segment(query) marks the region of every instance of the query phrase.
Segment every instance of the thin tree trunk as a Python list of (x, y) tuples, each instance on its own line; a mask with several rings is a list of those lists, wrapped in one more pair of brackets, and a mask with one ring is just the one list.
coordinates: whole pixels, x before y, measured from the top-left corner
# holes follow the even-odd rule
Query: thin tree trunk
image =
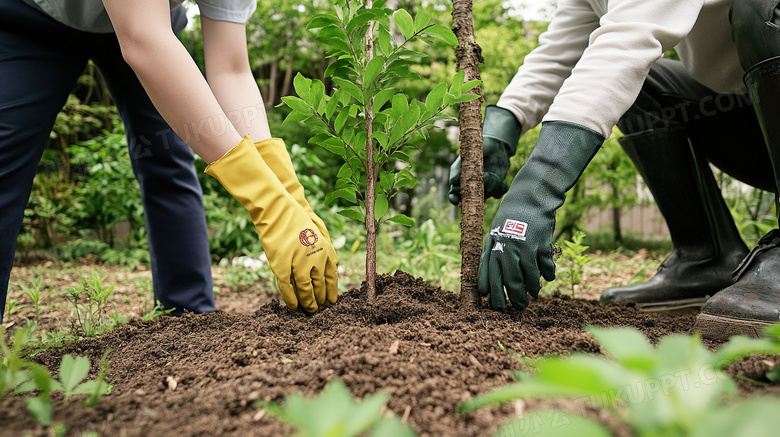
[[(484, 99), (480, 98), (469, 102), (461, 103), (459, 109), (460, 131), (462, 232), (461, 237), (461, 253), (462, 257), (461, 278), (461, 308), (479, 306), (480, 298), (477, 280), (483, 233), (484, 188), (483, 183), (482, 123), (481, 108)], [(479, 64), (484, 62), (479, 45), (475, 42), (473, 25), (472, 0), (453, 0), (453, 30), (458, 39), (458, 46), (456, 50), (457, 70), (463, 70), (467, 81), (480, 79)], [(481, 96), (481, 86), (477, 86), (470, 92)]]
[[(377, 224), (375, 217), (376, 187), (376, 176), (377, 170), (374, 158), (373, 140), (371, 136), (373, 132), (373, 98), (366, 105), (365, 115), (366, 123), (366, 192), (366, 243), (367, 247), (366, 258), (366, 277), (367, 299), (371, 302), (375, 300), (376, 290), (376, 250)], [(366, 41), (366, 64), (371, 61), (373, 54), (373, 22), (369, 22), (365, 37)], [(366, 8), (372, 8), (372, 0), (366, 0)]]
[[(267, 110), (274, 106), (273, 105), (277, 98), (277, 86), (278, 64), (278, 59), (274, 59), (271, 64), (270, 68), (269, 81), (269, 88), (266, 102)], [(270, 107), (267, 105), (271, 105)]]
[(282, 95), (283, 96), (287, 96), (290, 90), (290, 85), (292, 84), (293, 76), (293, 60), (291, 56), (286, 57), (287, 67), (285, 71), (285, 74), (280, 94), (280, 99)]

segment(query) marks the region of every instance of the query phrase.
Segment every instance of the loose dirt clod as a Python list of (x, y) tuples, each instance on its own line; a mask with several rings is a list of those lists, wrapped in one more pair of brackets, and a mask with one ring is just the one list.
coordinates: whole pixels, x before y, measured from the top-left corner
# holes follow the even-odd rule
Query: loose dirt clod
[[(342, 294), (338, 303), (310, 317), (274, 303), (262, 306), (253, 316), (220, 312), (133, 322), (101, 337), (81, 340), (62, 349), (43, 351), (33, 358), (54, 371), (64, 354), (85, 355), (97, 364), (105, 350), (111, 350), (109, 380), (115, 382), (114, 390), (91, 409), (74, 402), (56, 407), (54, 423), (65, 423), (69, 434), (78, 435), (94, 431), (104, 435), (144, 436), (157, 435), (283, 436), (293, 430), (253, 406), (256, 400), (279, 401), (293, 392), (315, 395), (334, 379), (341, 378), (356, 398), (384, 390), (390, 394), (388, 408), (422, 436), (489, 436), (501, 422), (516, 417), (517, 406), (507, 405), (463, 415), (454, 412), (457, 405), (477, 394), (515, 380), (511, 371), (525, 369), (523, 358), (580, 351), (600, 353), (593, 338), (581, 329), (584, 325), (637, 327), (653, 341), (664, 335), (691, 331), (696, 313), (660, 314), (641, 313), (635, 305), (603, 306), (596, 302), (556, 296), (535, 300), (523, 315), (511, 311), (507, 315), (487, 309), (458, 310), (458, 297), (401, 272), (377, 277), (378, 294), (375, 304), (366, 303), (364, 290), (354, 289)], [(31, 421), (21, 397), (0, 400), (0, 436), (47, 435), (46, 431)], [(760, 378), (759, 369), (766, 369), (766, 356), (733, 364), (729, 371), (754, 379)], [(746, 387), (747, 381), (739, 381), (742, 390), (779, 393), (780, 386)], [(545, 404), (527, 400), (521, 410), (528, 411)], [(177, 375), (166, 381), (167, 387), (160, 388), (160, 375)]]

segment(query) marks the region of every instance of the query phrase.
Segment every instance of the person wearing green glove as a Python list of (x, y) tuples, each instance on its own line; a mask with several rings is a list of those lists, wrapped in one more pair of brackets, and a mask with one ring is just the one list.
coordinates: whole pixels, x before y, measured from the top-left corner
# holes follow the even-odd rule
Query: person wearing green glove
[[(494, 147), (496, 135), (508, 143), (518, 140), (508, 133), (518, 128), (521, 134), (542, 122), (539, 140), (502, 201), (485, 242), (479, 272), (479, 287), (495, 309), (505, 310), (507, 295), (513, 306), (523, 310), (540, 289), (540, 278), (555, 279), (552, 239), (556, 210), (615, 124), (626, 134), (620, 142), (646, 180), (669, 226), (675, 248), (654, 278), (644, 284), (607, 290), (602, 297), (602, 302), (638, 301), (641, 306), (665, 309), (706, 302), (697, 326), (705, 337), (721, 339), (724, 332), (756, 335), (766, 323), (776, 322), (780, 299), (780, 237), (771, 232), (745, 260), (732, 278), (730, 274), (747, 252), (714, 181), (709, 163), (745, 182), (777, 192), (780, 149), (780, 138), (775, 131), (780, 117), (777, 67), (780, 51), (778, 2), (735, 0), (656, 1), (561, 0), (550, 25), (498, 101), (497, 107), (513, 115), (503, 130), (490, 125), (493, 110), (485, 114), (485, 181), (501, 178), (505, 167), (491, 162), (506, 159), (508, 148)], [(459, 162), (451, 170), (451, 201), (458, 202)], [(661, 60), (666, 51), (675, 48), (682, 61)], [(492, 183), (485, 197), (500, 193), (501, 183)], [(746, 73), (748, 96), (742, 79)]]

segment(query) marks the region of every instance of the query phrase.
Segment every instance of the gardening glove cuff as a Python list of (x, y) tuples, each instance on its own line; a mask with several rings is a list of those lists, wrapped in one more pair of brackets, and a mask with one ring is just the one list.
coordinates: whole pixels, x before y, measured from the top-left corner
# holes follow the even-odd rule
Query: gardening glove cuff
[(555, 277), (552, 240), (555, 223), (555, 212), (564, 202), (566, 193), (576, 182), (605, 139), (601, 134), (583, 126), (565, 121), (551, 121), (543, 123), (538, 140), (528, 159), (518, 173), (499, 207), (484, 245), (478, 276), (479, 289), (483, 295), (491, 294), (491, 307), (498, 310), (506, 310), (506, 294), (514, 306), (523, 309), (529, 304), (528, 294), (536, 298), (541, 287), (540, 276), (551, 282)]
[[(286, 190), (306, 212), (317, 227), (323, 237), (323, 246), (337, 266), (340, 263), (324, 221), (315, 213), (306, 199), (304, 188), (297, 177), (293, 164), (283, 140), (278, 138), (273, 138), (255, 142), (255, 147)], [(337, 289), (331, 290), (329, 288), (325, 303), (334, 304), (337, 298)], [(328, 280), (337, 283), (339, 279), (335, 276)]]
[(214, 177), (248, 210), (255, 226), (272, 270), (277, 278), (277, 284), (283, 299), (291, 309), (300, 305), (305, 311), (314, 312), (326, 301), (327, 296), (333, 296), (337, 293), (336, 272), (336, 261), (332, 256), (320, 231), (300, 204), (287, 192), (282, 184), (263, 159), (248, 136), (217, 161), (206, 168), (205, 172)]
[[(509, 111), (494, 105), (490, 105), (486, 108), (483, 126), (483, 177), (485, 198), (493, 197), (498, 199), (507, 192), (506, 175), (509, 168), (509, 160), (515, 153), (522, 130), (521, 126), (513, 114)], [(448, 198), (452, 204), (457, 205), (460, 201), (460, 193), (461, 159), (459, 156), (450, 168), (450, 188)]]

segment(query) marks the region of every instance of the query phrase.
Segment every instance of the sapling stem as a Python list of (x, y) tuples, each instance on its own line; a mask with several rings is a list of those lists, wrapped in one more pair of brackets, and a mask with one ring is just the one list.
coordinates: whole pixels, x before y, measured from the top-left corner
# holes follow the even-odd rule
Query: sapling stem
[[(366, 276), (367, 298), (370, 302), (375, 299), (376, 291), (376, 249), (377, 223), (375, 217), (376, 187), (376, 176), (377, 170), (374, 158), (373, 137), (373, 97), (365, 104), (366, 152), (366, 195), (365, 199), (366, 211), (366, 243), (367, 247), (366, 268)], [(374, 47), (373, 34), (373, 21), (369, 21), (365, 36), (366, 65), (372, 60)], [(372, 0), (366, 0), (366, 8), (372, 9)]]

